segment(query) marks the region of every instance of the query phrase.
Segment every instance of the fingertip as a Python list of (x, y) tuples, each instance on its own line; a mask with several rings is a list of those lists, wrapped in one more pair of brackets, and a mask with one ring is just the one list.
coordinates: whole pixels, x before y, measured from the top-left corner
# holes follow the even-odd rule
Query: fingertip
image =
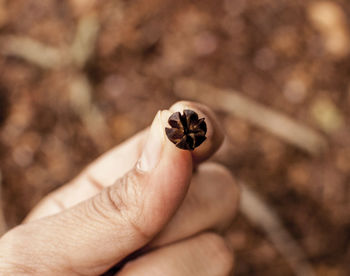
[(171, 113), (177, 112), (181, 112), (186, 109), (191, 109), (198, 113), (200, 118), (204, 118), (207, 125), (207, 131), (206, 135), (207, 139), (198, 147), (192, 152), (193, 161), (198, 164), (211, 157), (218, 149), (221, 145), (224, 139), (224, 133), (215, 114), (211, 109), (204, 105), (196, 102), (186, 101), (179, 101), (171, 106), (170, 109)]
[[(161, 149), (158, 164), (152, 169), (145, 172), (143, 162), (138, 162), (136, 169), (142, 173), (147, 179), (145, 187), (143, 199), (143, 207), (146, 213), (152, 214), (152, 224), (146, 227), (150, 229), (154, 227), (154, 231), (158, 231), (173, 215), (184, 198), (187, 192), (191, 180), (193, 168), (191, 152), (187, 151), (181, 150), (174, 145), (168, 138), (164, 137), (161, 140)], [(158, 112), (150, 131), (152, 135), (148, 139), (153, 138), (152, 129), (156, 131), (156, 135), (161, 136), (165, 136), (165, 129), (168, 125), (168, 119), (172, 113), (168, 110), (163, 110)], [(154, 150), (148, 150), (147, 155), (155, 154)], [(140, 161), (144, 160), (148, 161), (152, 158), (144, 158), (141, 156)], [(155, 123), (157, 126), (153, 127)]]
[[(155, 177), (164, 181), (162, 182), (167, 182), (164, 188), (167, 189), (167, 193), (177, 197), (179, 196), (184, 197), (186, 192), (192, 176), (193, 166), (191, 152), (186, 150), (182, 150), (176, 147), (169, 139), (165, 138), (161, 160), (159, 166), (155, 172)], [(167, 122), (172, 113), (168, 110), (163, 110), (160, 114), (161, 119), (165, 134), (165, 127), (167, 126)]]

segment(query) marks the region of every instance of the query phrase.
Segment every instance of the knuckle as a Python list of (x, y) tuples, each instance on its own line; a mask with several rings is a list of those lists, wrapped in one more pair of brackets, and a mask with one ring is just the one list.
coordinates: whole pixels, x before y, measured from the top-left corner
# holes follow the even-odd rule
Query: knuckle
[(235, 182), (232, 175), (230, 170), (224, 166), (218, 163), (212, 162), (208, 162), (204, 164), (203, 163), (203, 168), (206, 170), (213, 172), (215, 174), (219, 177), (225, 180), (230, 183)]
[(109, 221), (113, 224), (120, 226), (121, 220), (127, 226), (128, 226), (140, 236), (145, 239), (149, 239), (150, 235), (144, 231), (143, 222), (144, 218), (143, 214), (144, 206), (143, 208), (142, 188), (139, 182), (138, 175), (133, 170), (117, 180), (115, 184), (104, 189), (93, 203), (92, 207), (98, 215), (104, 219)]
[(33, 236), (30, 230), (28, 231), (27, 227), (21, 225), (14, 228), (1, 237), (0, 244), (0, 260), (1, 258), (0, 267), (0, 275), (39, 275), (40, 272), (46, 270), (46, 266), (40, 262), (40, 259), (34, 257), (33, 250), (39, 250), (36, 246), (32, 247), (35, 241), (29, 237)]
[(106, 191), (106, 195), (111, 207), (119, 212), (119, 213), (124, 214), (132, 219), (133, 218), (137, 218), (142, 209), (142, 199), (138, 177), (133, 171), (126, 174), (121, 178), (117, 182), (117, 183), (110, 187)]
[[(239, 201), (240, 193), (238, 185), (230, 170), (221, 164), (211, 162), (205, 164), (202, 169), (206, 171), (207, 173), (211, 174), (214, 179), (215, 177), (215, 188), (216, 192), (220, 193), (220, 198), (222, 199), (222, 203), (225, 204), (225, 208), (226, 212), (233, 216), (236, 212)], [(210, 185), (210, 188), (213, 189), (213, 185)], [(213, 183), (208, 183), (211, 184)]]
[(25, 232), (22, 225), (16, 227), (4, 234), (1, 239), (0, 243), (0, 247), (6, 249), (2, 252), (4, 252), (8, 253), (7, 256), (10, 259), (15, 259), (13, 258), (17, 256), (21, 256), (20, 255), (21, 248), (25, 247), (28, 245), (28, 241), (26, 237), (30, 235), (30, 233), (25, 233)]
[(211, 253), (211, 259), (210, 257), (211, 266), (216, 268), (217, 275), (228, 275), (233, 270), (234, 260), (234, 256), (232, 250), (230, 250), (225, 241), (224, 238), (214, 233), (207, 233), (202, 235), (203, 242), (205, 243)]

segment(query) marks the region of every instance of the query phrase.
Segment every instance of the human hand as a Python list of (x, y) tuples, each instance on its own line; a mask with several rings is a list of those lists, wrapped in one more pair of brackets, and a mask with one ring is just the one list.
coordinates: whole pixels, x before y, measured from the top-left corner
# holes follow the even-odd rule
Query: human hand
[[(0, 275), (98, 275), (103, 273), (137, 251), (139, 256), (126, 263), (117, 274), (125, 276), (134, 275), (200, 275), (229, 275), (233, 265), (233, 254), (224, 239), (220, 235), (230, 223), (235, 213), (238, 200), (238, 189), (228, 170), (218, 164), (210, 163), (201, 163), (210, 157), (218, 148), (222, 142), (223, 136), (215, 117), (205, 106), (190, 102), (179, 102), (166, 111), (158, 112), (150, 129), (143, 131), (105, 154), (85, 169), (78, 177), (43, 199), (22, 224), (7, 232), (0, 240)], [(205, 117), (208, 127), (207, 140), (193, 152), (178, 149), (166, 138), (164, 129), (167, 125), (167, 120), (172, 113), (185, 109), (195, 110), (201, 117)]]

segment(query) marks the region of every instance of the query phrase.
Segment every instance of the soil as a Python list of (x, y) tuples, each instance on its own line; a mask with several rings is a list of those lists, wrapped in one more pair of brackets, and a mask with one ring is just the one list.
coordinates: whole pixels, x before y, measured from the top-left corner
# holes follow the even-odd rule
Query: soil
[[(306, 254), (317, 275), (350, 275), (350, 269), (350, 116), (350, 28), (350, 5), (349, 1), (271, 0), (239, 0), (201, 1), (179, 0), (86, 1), (70, 0), (61, 1), (7, 0), (0, 2), (0, 44), (6, 45), (8, 37), (29, 37), (55, 49), (67, 48), (73, 42), (81, 20), (89, 16), (96, 16), (99, 29), (94, 49), (82, 66), (72, 65), (44, 67), (18, 54), (0, 54), (0, 161), (4, 213), (9, 228), (19, 224), (32, 207), (46, 194), (67, 182), (99, 155), (149, 125), (157, 110), (166, 108), (179, 99), (174, 92), (174, 82), (181, 77), (190, 77), (218, 87), (233, 89), (247, 97), (313, 128), (326, 137), (329, 149), (315, 157), (291, 145), (261, 128), (220, 110), (216, 110), (232, 146), (228, 165), (236, 178), (253, 188), (272, 207), (288, 230)], [(294, 275), (283, 257), (278, 253), (263, 231), (240, 213), (230, 228), (229, 237), (236, 251), (235, 275)], [(88, 125), (84, 111), (94, 106), (98, 111), (104, 126), (103, 131), (93, 131), (97, 124)], [(91, 86), (91, 92), (83, 94), (76, 101), (72, 96), (72, 83), (78, 80)]]

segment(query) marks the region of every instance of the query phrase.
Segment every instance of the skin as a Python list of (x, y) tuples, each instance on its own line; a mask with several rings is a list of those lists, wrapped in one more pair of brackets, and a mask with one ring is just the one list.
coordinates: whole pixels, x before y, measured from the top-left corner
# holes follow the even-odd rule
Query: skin
[[(70, 182), (45, 197), (30, 213), (23, 223), (6, 233), (0, 240), (0, 275), (100, 275), (136, 251), (143, 253), (138, 258), (128, 261), (116, 275), (171, 275), (214, 275), (221, 276), (230, 275), (233, 268), (233, 253), (225, 239), (223, 234), (235, 215), (238, 201), (238, 189), (234, 179), (226, 168), (220, 165), (205, 161), (214, 154), (223, 141), (223, 134), (212, 111), (200, 104), (191, 102), (178, 102), (169, 109), (158, 113), (150, 129), (146, 129), (103, 155), (90, 165), (78, 176)], [(205, 118), (208, 126), (207, 139), (199, 148), (192, 152), (179, 149), (167, 139), (163, 139), (155, 145), (161, 145), (155, 167), (145, 164), (142, 153), (153, 133), (160, 133), (154, 137), (163, 137), (168, 118), (172, 113), (185, 109), (192, 109)]]

